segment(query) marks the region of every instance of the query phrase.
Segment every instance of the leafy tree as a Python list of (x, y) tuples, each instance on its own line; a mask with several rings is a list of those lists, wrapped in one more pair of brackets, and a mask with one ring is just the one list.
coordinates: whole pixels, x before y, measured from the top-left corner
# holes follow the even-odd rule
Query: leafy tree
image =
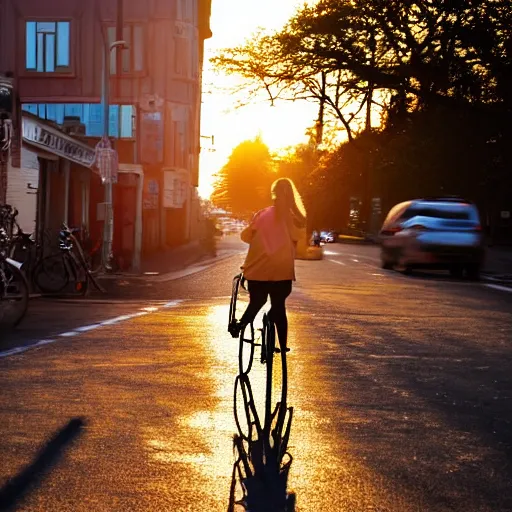
[(249, 219), (253, 213), (269, 205), (271, 201), (270, 194), (270, 187), (276, 176), (273, 160), (268, 148), (258, 136), (254, 140), (244, 141), (233, 150), (227, 162), (217, 174), (213, 192), (210, 200), (217, 206), (231, 212), (236, 218)]
[[(311, 184), (304, 196), (313, 190), (318, 202), (309, 204), (309, 209), (326, 222), (330, 219), (329, 209), (345, 209), (346, 198), (355, 194), (363, 199), (364, 217), (368, 217), (371, 197), (378, 196), (389, 202), (427, 194), (453, 193), (467, 195), (490, 207), (498, 196), (505, 200), (507, 187), (512, 185), (512, 2), (508, 0), (320, 0), (316, 4), (303, 6), (281, 30), (273, 34), (259, 34), (242, 46), (224, 50), (213, 60), (218, 69), (243, 76), (251, 94), (264, 91), (271, 101), (302, 99), (319, 103), (319, 111), (316, 129), (316, 143), (321, 142), (323, 126), (332, 119), (336, 120), (338, 129), (343, 130), (349, 143), (329, 152), (317, 152), (317, 161), (305, 164), (304, 177)], [(371, 125), (374, 111), (382, 113), (383, 125), (377, 130)]]
[[(318, 4), (301, 8), (282, 30), (271, 35), (259, 34), (242, 46), (224, 50), (213, 61), (222, 71), (239, 74), (246, 79), (248, 87), (265, 90), (271, 99), (314, 99), (334, 113), (345, 129), (349, 140), (353, 138), (353, 122), (362, 108), (380, 103), (386, 110), (391, 94), (407, 99), (403, 104), (415, 110), (432, 104), (469, 102), (484, 103), (505, 101), (511, 107), (512, 93), (512, 3), (507, 0), (346, 0), (320, 0)], [(369, 120), (367, 107), (365, 119)]]

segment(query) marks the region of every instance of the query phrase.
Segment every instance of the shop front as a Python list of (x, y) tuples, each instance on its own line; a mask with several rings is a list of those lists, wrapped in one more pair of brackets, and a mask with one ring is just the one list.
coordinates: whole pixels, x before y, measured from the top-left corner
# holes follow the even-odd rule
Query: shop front
[(36, 204), (36, 231), (38, 240), (44, 240), (45, 234), (55, 237), (63, 223), (76, 227), (87, 227), (89, 223), (88, 208), (89, 185), (95, 158), (95, 153), (94, 149), (60, 130), (55, 126), (25, 112), (22, 119), (22, 147), (29, 151), (36, 156), (39, 163), (39, 174), (35, 198)]

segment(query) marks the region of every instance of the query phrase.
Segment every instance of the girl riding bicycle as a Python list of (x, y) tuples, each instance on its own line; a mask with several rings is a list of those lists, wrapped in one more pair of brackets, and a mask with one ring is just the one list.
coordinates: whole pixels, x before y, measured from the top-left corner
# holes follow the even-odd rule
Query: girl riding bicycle
[(287, 350), (287, 336), (288, 326), (285, 303), (292, 290), (292, 283), (295, 279), (295, 249), (302, 229), (306, 223), (306, 212), (301, 198), (293, 182), (287, 178), (280, 178), (272, 184), (271, 190), (273, 205), (256, 213), (249, 226), (242, 231), (240, 239), (249, 244), (248, 254), (242, 267), (244, 277), (247, 281), (250, 299), (249, 304), (241, 319), (230, 324), (228, 330), (233, 337), (238, 337), (241, 329), (253, 321), (257, 314), (270, 296), (271, 306), (268, 318), (275, 324), (281, 350)]

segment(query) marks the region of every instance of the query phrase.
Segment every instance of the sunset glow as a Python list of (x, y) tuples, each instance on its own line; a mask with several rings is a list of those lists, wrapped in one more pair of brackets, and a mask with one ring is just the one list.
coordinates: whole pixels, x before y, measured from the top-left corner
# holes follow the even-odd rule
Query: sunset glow
[[(211, 22), (213, 37), (206, 41), (203, 83), (203, 97), (201, 127), (201, 142), (199, 194), (203, 197), (210, 197), (215, 173), (224, 165), (232, 151), (240, 142), (260, 135), (272, 151), (292, 146), (305, 140), (305, 130), (314, 123), (317, 107), (304, 101), (280, 103), (273, 107), (264, 98), (259, 102), (236, 110), (233, 96), (227, 91), (220, 90), (236, 83), (236, 78), (215, 74), (208, 60), (218, 49), (240, 45), (259, 28), (273, 30), (281, 28), (303, 2), (292, 0), (262, 0), (256, 5), (247, 1), (241, 2), (234, 0), (213, 0)], [(214, 135), (214, 144), (207, 138)]]

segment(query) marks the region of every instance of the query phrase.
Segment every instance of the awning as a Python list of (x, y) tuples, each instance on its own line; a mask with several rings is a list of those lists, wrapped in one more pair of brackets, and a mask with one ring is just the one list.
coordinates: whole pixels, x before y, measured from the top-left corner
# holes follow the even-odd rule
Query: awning
[(61, 157), (89, 168), (94, 165), (96, 154), (94, 149), (66, 134), (50, 126), (43, 121), (35, 118), (24, 113), (22, 120), (22, 130), (23, 140), (31, 145), (44, 151)]

